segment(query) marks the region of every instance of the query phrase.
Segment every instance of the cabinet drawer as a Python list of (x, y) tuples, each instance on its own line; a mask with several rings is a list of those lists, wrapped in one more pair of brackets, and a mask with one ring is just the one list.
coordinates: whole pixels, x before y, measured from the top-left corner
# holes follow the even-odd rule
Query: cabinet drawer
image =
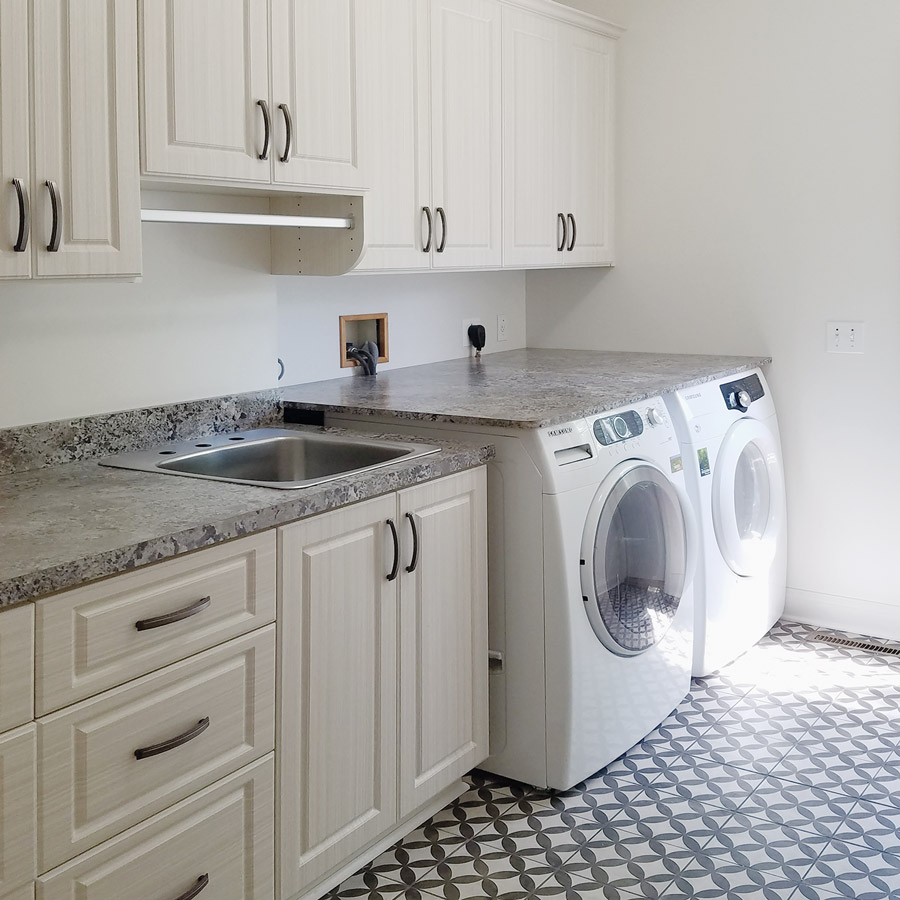
[(30, 724), (0, 736), (0, 895), (15, 891), (11, 900), (18, 900), (24, 888), (31, 889), (31, 882), (36, 872), (35, 847), (35, 726)]
[(179, 898), (208, 878), (208, 884), (197, 896), (203, 900), (271, 900), (273, 894), (274, 808), (273, 760), (270, 755), (42, 877), (37, 884), (37, 900), (151, 900)]
[(271, 531), (212, 547), (39, 601), (36, 605), (37, 659), (36, 707), (39, 716), (152, 671), (275, 620), (275, 532)]
[(274, 624), (162, 670), (38, 720), (38, 799), (39, 871), (43, 872), (155, 813), (274, 749)]
[(9, 894), (4, 896), (2, 900), (34, 900), (34, 882), (29, 882), (27, 885), (15, 890)]
[(32, 603), (0, 613), (0, 732), (31, 721), (33, 717), (34, 671), (34, 607)]

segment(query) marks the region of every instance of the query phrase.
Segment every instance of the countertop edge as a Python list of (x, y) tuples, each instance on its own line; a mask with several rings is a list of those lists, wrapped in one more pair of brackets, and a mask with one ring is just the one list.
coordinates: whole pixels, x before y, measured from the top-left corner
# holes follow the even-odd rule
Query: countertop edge
[(454, 424), (484, 426), (517, 429), (537, 429), (561, 424), (573, 420), (601, 414), (612, 409), (640, 402), (647, 399), (734, 375), (771, 364), (773, 357), (747, 357), (745, 362), (697, 377), (672, 382), (667, 380), (665, 388), (657, 385), (655, 390), (639, 390), (617, 396), (615, 403), (607, 402), (594, 407), (582, 407), (577, 411), (556, 416), (532, 419), (509, 419), (497, 417), (484, 417), (450, 413), (432, 413), (398, 409), (388, 407), (358, 406), (350, 404), (322, 403), (284, 399), (284, 409), (305, 410), (324, 413), (337, 412), (360, 417), (375, 417), (390, 416), (405, 421), (441, 422)]
[[(48, 596), (131, 571), (204, 548), (280, 526), (485, 464), (495, 456), (491, 445), (462, 446), (457, 444), (434, 455), (378, 469), (370, 473), (338, 479), (313, 491), (282, 491), (284, 499), (217, 520), (200, 522), (190, 527), (95, 554), (70, 559), (55, 565), (11, 577), (0, 582), (0, 612), (42, 599)], [(175, 476), (148, 474), (150, 478)], [(273, 489), (259, 489), (271, 495)]]

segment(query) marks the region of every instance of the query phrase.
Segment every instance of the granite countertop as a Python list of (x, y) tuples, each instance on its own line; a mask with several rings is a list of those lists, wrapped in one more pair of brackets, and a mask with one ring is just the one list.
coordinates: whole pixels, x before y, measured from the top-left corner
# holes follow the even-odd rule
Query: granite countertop
[(282, 395), (284, 407), (367, 416), (389, 415), (408, 420), (440, 421), (514, 428), (540, 428), (607, 411), (671, 391), (739, 373), (772, 362), (769, 357), (686, 355), (591, 351), (523, 349), (380, 372), (375, 378), (347, 377), (283, 388)]
[(282, 490), (103, 467), (91, 459), (0, 476), (0, 609), (216, 543), (255, 532), (482, 464), (493, 457), (493, 447), (464, 445), (441, 441), (442, 452), (300, 490)]

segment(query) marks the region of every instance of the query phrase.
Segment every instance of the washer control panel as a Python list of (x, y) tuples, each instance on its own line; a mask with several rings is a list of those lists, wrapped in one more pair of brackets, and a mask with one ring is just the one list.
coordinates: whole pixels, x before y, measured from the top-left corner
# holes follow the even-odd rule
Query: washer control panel
[(593, 431), (596, 438), (602, 445), (607, 446), (635, 437), (643, 433), (644, 427), (641, 416), (635, 410), (627, 410), (611, 416), (596, 419), (593, 424)]
[(726, 407), (730, 410), (736, 410), (742, 412), (746, 412), (752, 402), (766, 396), (758, 374), (753, 374), (745, 378), (730, 382), (721, 384), (720, 388)]

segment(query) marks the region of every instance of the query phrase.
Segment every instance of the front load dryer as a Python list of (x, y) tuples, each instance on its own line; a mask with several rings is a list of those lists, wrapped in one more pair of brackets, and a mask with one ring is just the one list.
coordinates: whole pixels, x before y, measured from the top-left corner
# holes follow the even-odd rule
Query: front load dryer
[(602, 768), (649, 734), (672, 710), (690, 689), (695, 530), (675, 433), (661, 399), (655, 398), (627, 408), (540, 429), (510, 428), (471, 424), (400, 422), (394, 419), (328, 417), (328, 423), (430, 436), (437, 439), (490, 441), (497, 452), (488, 469), (490, 705), (490, 755), (481, 768), (532, 785), (565, 790)]
[(694, 676), (703, 676), (721, 668), (757, 642), (779, 618), (784, 610), (786, 574), (786, 522), (784, 481), (778, 425), (773, 401), (761, 370), (739, 377), (731, 377), (674, 392), (665, 398), (681, 443), (690, 495), (695, 507), (702, 556), (695, 581)]

